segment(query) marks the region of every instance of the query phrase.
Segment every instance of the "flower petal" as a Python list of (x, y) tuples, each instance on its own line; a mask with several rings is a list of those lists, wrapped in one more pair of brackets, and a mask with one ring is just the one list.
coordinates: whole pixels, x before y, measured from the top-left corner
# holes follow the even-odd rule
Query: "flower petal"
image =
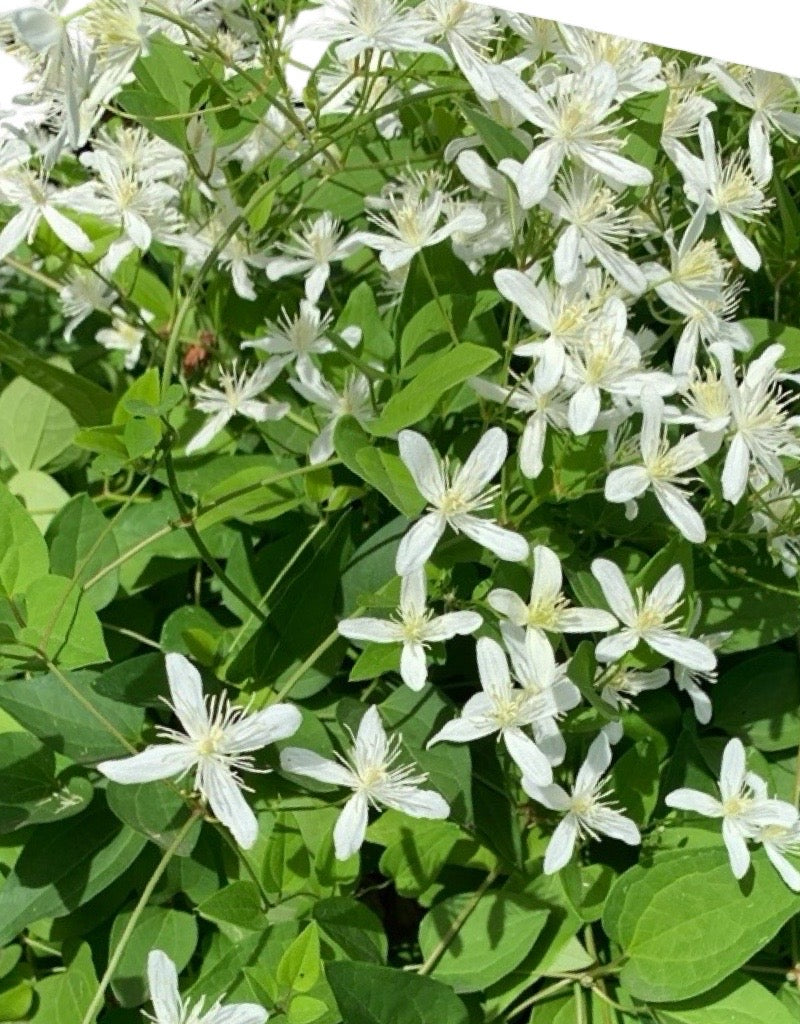
[(553, 874), (565, 866), (571, 859), (578, 836), (578, 823), (576, 817), (570, 813), (558, 824), (548, 845), (545, 855), (543, 869), (545, 874)]
[(335, 824), (333, 834), (334, 845), (336, 858), (340, 860), (346, 860), (358, 852), (363, 844), (368, 820), (368, 803), (366, 795), (362, 792), (356, 792), (346, 803)]
[(431, 503), (436, 503), (446, 488), (440, 460), (425, 437), (417, 432), (403, 429), (398, 436), (399, 453), (402, 460), (412, 476), (421, 494)]
[(172, 960), (162, 950), (154, 949), (148, 954), (147, 964), (148, 989), (157, 1021), (166, 1024), (179, 1024), (184, 1017), (182, 1001), (179, 994), (177, 970)]
[(267, 707), (243, 718), (228, 729), (227, 753), (241, 753), (260, 749), (272, 743), (289, 738), (299, 729), (302, 722), (301, 712), (294, 706), (287, 703), (279, 703)]
[(520, 534), (502, 527), (493, 521), (480, 518), (466, 514), (458, 517), (456, 524), (459, 530), (502, 560), (514, 562), (526, 561), (529, 554), (529, 544)]
[(197, 762), (197, 753), (189, 745), (168, 743), (148, 747), (144, 751), (127, 758), (105, 761), (98, 764), (97, 769), (112, 781), (124, 784), (149, 782), (173, 777), (183, 774)]
[(433, 552), (445, 529), (446, 521), (443, 517), (436, 513), (429, 513), (418, 520), (407, 532), (401, 540), (396, 555), (395, 568), (397, 573), (402, 576), (422, 568)]
[(236, 842), (243, 849), (249, 849), (255, 844), (258, 834), (258, 823), (254, 813), (245, 800), (240, 788), (230, 770), (213, 762), (201, 765), (201, 777), (198, 781), (198, 785), (210, 808), (222, 824), (228, 828)]
[(339, 786), (352, 787), (354, 779), (352, 772), (339, 762), (326, 758), (308, 749), (293, 747), (286, 747), (280, 753), (280, 762), (282, 770), (288, 773), (309, 777), (321, 782)]

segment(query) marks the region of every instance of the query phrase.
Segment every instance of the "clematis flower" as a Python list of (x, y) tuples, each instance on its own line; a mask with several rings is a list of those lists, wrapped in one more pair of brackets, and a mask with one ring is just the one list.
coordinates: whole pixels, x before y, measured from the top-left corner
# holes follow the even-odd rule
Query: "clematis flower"
[(664, 404), (660, 396), (646, 387), (641, 396), (643, 417), (639, 441), (642, 464), (615, 469), (607, 476), (605, 487), (605, 500), (614, 503), (627, 503), (639, 498), (650, 488), (667, 517), (685, 538), (694, 543), (703, 543), (706, 538), (706, 530), (701, 516), (693, 507), (681, 486), (685, 481), (680, 477), (709, 459), (718, 448), (720, 440), (718, 436), (699, 432), (681, 438), (674, 446), (670, 446), (663, 426)]
[[(589, 69), (562, 76), (535, 92), (519, 81), (513, 90), (509, 90), (507, 98), (529, 121), (540, 128), (541, 140), (518, 170), (515, 165), (510, 166), (524, 209), (529, 209), (544, 200), (564, 161), (569, 160), (586, 166), (612, 184), (644, 186), (651, 183), (652, 175), (649, 170), (620, 155), (625, 139), (618, 133), (623, 123), (619, 119), (608, 121), (608, 117), (618, 109), (615, 102), (618, 85), (617, 75), (608, 63), (602, 62)], [(501, 171), (508, 169), (505, 160), (498, 165)]]
[(271, 360), (259, 365), (250, 376), (245, 369), (238, 374), (235, 360), (230, 370), (219, 370), (220, 388), (214, 388), (204, 383), (192, 389), (197, 408), (210, 416), (205, 424), (188, 442), (185, 451), (189, 455), (207, 446), (224, 428), (236, 414), (258, 422), (275, 421), (286, 415), (290, 407), (288, 403), (256, 399), (260, 394), (274, 382), (282, 367), (280, 360)]
[(437, 616), (426, 607), (426, 581), (424, 569), (419, 569), (402, 577), (400, 599), (396, 617), (389, 620), (369, 617), (358, 617), (339, 621), (338, 632), (349, 639), (383, 643), (402, 643), (400, 674), (405, 684), (415, 691), (422, 689), (427, 681), (426, 647), (431, 643), (450, 639), (455, 636), (472, 633), (481, 626), (483, 619), (476, 611), (456, 611)]
[(201, 677), (195, 667), (182, 654), (172, 653), (165, 657), (171, 701), (167, 703), (179, 720), (184, 731), (162, 726), (157, 727), (157, 735), (168, 742), (147, 747), (144, 751), (127, 758), (105, 761), (97, 765), (99, 771), (113, 781), (124, 784), (148, 782), (175, 777), (180, 779), (194, 770), (194, 788), (242, 848), (248, 849), (256, 842), (258, 826), (256, 818), (239, 790), (246, 788), (238, 773), (242, 771), (256, 771), (252, 753), (269, 744), (292, 736), (301, 724), (300, 711), (288, 704), (277, 704), (249, 715), (246, 708), (232, 706), (226, 695), (211, 697), (203, 694)]
[(596, 840), (601, 834), (618, 839), (629, 845), (638, 845), (641, 841), (639, 830), (635, 823), (616, 809), (610, 797), (606, 775), (612, 759), (611, 746), (605, 733), (601, 733), (591, 744), (586, 759), (577, 774), (571, 794), (557, 784), (542, 786), (523, 776), (522, 787), (531, 798), (553, 810), (561, 812), (565, 815), (556, 828), (546, 850), (543, 869), (545, 874), (552, 874), (564, 867), (571, 859), (576, 842), (585, 834)]
[(597, 659), (604, 662), (616, 661), (642, 641), (660, 654), (692, 669), (709, 672), (716, 668), (716, 657), (710, 646), (697, 639), (686, 636), (679, 625), (680, 618), (676, 611), (681, 603), (685, 582), (683, 570), (680, 565), (675, 565), (666, 572), (649, 593), (645, 594), (639, 587), (633, 596), (619, 567), (609, 560), (598, 558), (593, 561), (591, 568), (611, 609), (624, 625), (620, 630), (600, 641), (596, 649)]
[(734, 876), (740, 880), (746, 873), (750, 864), (750, 853), (746, 841), (757, 837), (765, 828), (776, 826), (789, 829), (797, 824), (798, 813), (794, 806), (784, 801), (767, 798), (765, 784), (759, 776), (746, 770), (744, 746), (738, 738), (733, 738), (725, 745), (718, 784), (720, 800), (701, 791), (689, 788), (680, 788), (666, 795), (665, 802), (669, 807), (696, 812), (706, 817), (722, 819), (722, 832)]
[(253, 1003), (240, 1003), (223, 1006), (220, 999), (206, 1009), (204, 998), (191, 1005), (182, 998), (179, 992), (177, 971), (173, 962), (163, 951), (156, 949), (149, 953), (147, 963), (148, 988), (154, 1011), (153, 1024), (265, 1024), (269, 1015), (265, 1009)]
[(689, 200), (697, 206), (695, 216), (702, 225), (708, 216), (718, 213), (723, 230), (741, 263), (750, 270), (757, 271), (761, 265), (761, 256), (754, 244), (747, 238), (739, 224), (756, 222), (772, 204), (772, 200), (764, 196), (763, 187), (767, 182), (761, 177), (757, 177), (744, 151), (737, 152), (725, 163), (718, 151), (710, 121), (703, 117), (698, 128), (702, 159), (695, 156), (679, 144), (673, 144), (673, 157), (684, 180), (684, 190)]
[(755, 841), (763, 846), (767, 856), (785, 883), (795, 892), (800, 892), (800, 870), (786, 858), (787, 852), (795, 857), (800, 855), (800, 819), (790, 826), (774, 824), (763, 826), (753, 837)]
[(527, 604), (513, 591), (501, 588), (493, 589), (488, 596), (488, 603), (496, 612), (515, 625), (542, 634), (605, 632), (615, 628), (618, 624), (614, 615), (602, 609), (572, 607), (563, 593), (563, 577), (560, 560), (552, 550), (543, 545), (536, 545), (533, 549), (534, 568), (529, 600)]
[(581, 698), (572, 683), (558, 683), (540, 692), (513, 686), (506, 657), (500, 645), (489, 637), (480, 637), (476, 646), (478, 670), (482, 691), (468, 699), (459, 717), (445, 724), (428, 742), (428, 748), (439, 742), (467, 742), (496, 733), (521, 771), (541, 785), (552, 783), (552, 769), (549, 759), (524, 730), (538, 722), (551, 721), (576, 705)]
[[(335, 351), (336, 345), (327, 335), (334, 319), (330, 311), (323, 316), (319, 309), (306, 299), (300, 301), (299, 311), (293, 318), (283, 309), (278, 321), (267, 323), (268, 334), (262, 337), (242, 342), (241, 349), (253, 348), (266, 353), (280, 362), (281, 366), (285, 366), (292, 361), (307, 362), (312, 354), (320, 355)], [(361, 341), (361, 330), (357, 327), (345, 327), (341, 333), (342, 339), (353, 348)]]
[(348, 371), (342, 390), (338, 391), (308, 359), (299, 359), (296, 364), (297, 379), (289, 379), (290, 385), (304, 398), (320, 408), (326, 416), (325, 426), (311, 444), (309, 455), (310, 462), (315, 465), (325, 461), (331, 457), (334, 451), (334, 431), (339, 420), (347, 415), (352, 416), (361, 424), (374, 415), (370, 397), (370, 383), (365, 375), (357, 371)]
[(418, 773), (414, 764), (395, 766), (401, 754), (401, 736), (397, 733), (390, 739), (384, 730), (377, 707), (373, 705), (362, 716), (349, 756), (336, 761), (325, 758), (308, 749), (288, 747), (281, 750), (280, 761), (284, 771), (353, 790), (353, 796), (349, 798), (337, 820), (333, 834), (336, 859), (344, 860), (356, 853), (363, 843), (367, 825), (369, 807), (389, 807), (418, 818), (443, 819), (449, 815), (449, 805), (439, 793), (420, 788), (428, 779), (427, 773)]
[(518, 534), (500, 526), (492, 520), (477, 517), (472, 513), (488, 508), (494, 501), (499, 488), (486, 486), (499, 471), (506, 459), (508, 444), (506, 434), (498, 427), (490, 429), (481, 439), (463, 466), (452, 471), (447, 462), (436, 455), (425, 437), (415, 431), (405, 430), (399, 433), (400, 456), (413, 478), (420, 492), (429, 501), (429, 511), (419, 519), (403, 537), (396, 554), (396, 572), (404, 576), (425, 564), (448, 525), (457, 533), (461, 532), (505, 560), (524, 561), (529, 553), (528, 543)]
[(359, 242), (353, 238), (342, 238), (342, 223), (326, 211), (314, 221), (308, 222), (299, 228), (290, 232), (288, 239), (277, 247), (280, 254), (269, 258), (265, 266), (266, 274), (270, 281), (277, 281), (286, 276), (305, 274), (305, 298), (312, 304), (317, 303), (329, 278), (331, 263), (341, 261), (350, 255), (358, 248)]
[(60, 212), (59, 206), (72, 206), (75, 190), (60, 190), (28, 169), (21, 168), (11, 172), (5, 173), (0, 181), (0, 201), (15, 208), (16, 211), (0, 233), (0, 260), (9, 255), (23, 242), (32, 243), (40, 223), (43, 219), (58, 238), (71, 250), (86, 254), (92, 250), (92, 242), (80, 226)]

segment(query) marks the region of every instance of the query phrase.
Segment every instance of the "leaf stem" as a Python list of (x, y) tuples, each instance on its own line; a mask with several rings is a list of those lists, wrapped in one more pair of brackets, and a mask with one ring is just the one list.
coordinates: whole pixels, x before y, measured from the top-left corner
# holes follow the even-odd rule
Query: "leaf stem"
[(477, 906), (482, 897), (498, 877), (499, 868), (495, 867), (487, 875), (472, 897), (455, 919), (446, 933), (434, 948), (419, 969), (418, 974), (422, 976), (429, 974), (434, 968), (444, 953), (456, 937)]

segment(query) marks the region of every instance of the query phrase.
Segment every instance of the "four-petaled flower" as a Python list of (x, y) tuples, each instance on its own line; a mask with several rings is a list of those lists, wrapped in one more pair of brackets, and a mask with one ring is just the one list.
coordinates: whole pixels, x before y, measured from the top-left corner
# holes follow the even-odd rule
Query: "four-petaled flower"
[(183, 732), (164, 726), (157, 727), (157, 735), (168, 742), (147, 747), (144, 751), (126, 758), (101, 762), (96, 768), (116, 783), (143, 783), (175, 777), (181, 778), (194, 770), (194, 788), (243, 849), (250, 848), (256, 841), (258, 830), (257, 819), (240, 792), (245, 786), (238, 773), (242, 771), (256, 771), (252, 753), (270, 744), (294, 735), (301, 723), (301, 713), (292, 705), (279, 703), (248, 715), (247, 708), (231, 705), (225, 694), (204, 696), (200, 674), (182, 654), (172, 653), (165, 657), (171, 699), (168, 703), (183, 727)]

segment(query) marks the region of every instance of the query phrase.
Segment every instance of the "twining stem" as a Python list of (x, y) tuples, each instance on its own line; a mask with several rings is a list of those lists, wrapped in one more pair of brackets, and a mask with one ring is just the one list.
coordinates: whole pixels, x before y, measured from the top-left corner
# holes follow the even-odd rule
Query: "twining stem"
[(468, 902), (455, 919), (446, 933), (433, 949), (418, 971), (418, 975), (427, 975), (433, 970), (441, 957), (456, 937), (476, 907), (482, 897), (498, 877), (499, 869), (496, 867), (491, 870)]
[(140, 917), (148, 903), (159, 881), (171, 860), (178, 850), (193, 826), (203, 816), (203, 810), (198, 808), (194, 811), (166, 850), (147, 883), (130, 917), (110, 958), (97, 990), (82, 1020), (82, 1024), (92, 1024), (103, 1003), (106, 990), (117, 968)]
[(460, 345), (460, 340), (457, 335), (451, 319), (446, 310), (440, 294), (434, 280), (427, 263), (424, 251), (419, 251), (419, 261), (428, 285), (431, 291), (441, 316), (445, 323), (452, 340), (456, 345)]

